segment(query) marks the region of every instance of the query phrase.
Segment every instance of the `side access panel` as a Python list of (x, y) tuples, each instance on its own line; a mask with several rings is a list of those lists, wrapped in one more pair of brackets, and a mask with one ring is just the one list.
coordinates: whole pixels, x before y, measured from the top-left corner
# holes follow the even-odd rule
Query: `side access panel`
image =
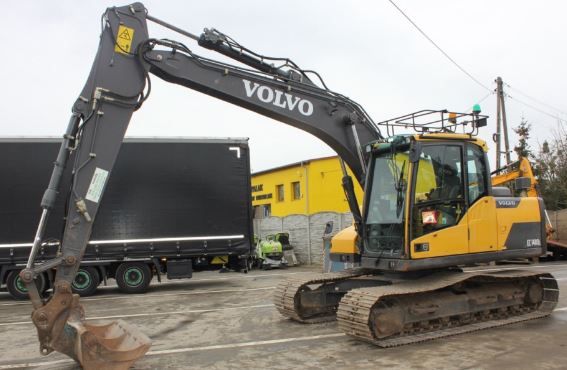
[(540, 207), (540, 202), (539, 198), (524, 198), (504, 197), (496, 199), (496, 208), (498, 228), (498, 240), (499, 250), (523, 250), (534, 249), (534, 255), (537, 255), (536, 250), (543, 251), (545, 247), (545, 226)]

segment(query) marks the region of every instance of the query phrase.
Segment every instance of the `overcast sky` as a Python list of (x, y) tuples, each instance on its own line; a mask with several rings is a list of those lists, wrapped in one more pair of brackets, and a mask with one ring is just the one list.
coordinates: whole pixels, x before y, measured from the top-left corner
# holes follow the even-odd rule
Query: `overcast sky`
[[(249, 48), (264, 55), (289, 57), (303, 68), (319, 71), (331, 89), (346, 95), (362, 104), (376, 122), (421, 109), (467, 110), (489, 93), (457, 69), (437, 50), (386, 0), (364, 1), (267, 1), (165, 1), (149, 0), (144, 2), (150, 14), (198, 35), (204, 27), (215, 27)], [(510, 95), (556, 115), (562, 115), (523, 96), (521, 92), (567, 112), (565, 89), (567, 85), (567, 33), (565, 29), (566, 1), (396, 0), (397, 4), (439, 45), (455, 60), (482, 83), (492, 89), (497, 76), (519, 91), (509, 90)], [(0, 136), (60, 136), (65, 130), (72, 105), (85, 82), (97, 48), (100, 30), (100, 16), (106, 7), (127, 3), (110, 1), (39, 1), (4, 1), (0, 38), (3, 49), (0, 73)], [(253, 172), (284, 164), (333, 154), (330, 148), (313, 136), (270, 119), (179, 86), (165, 83), (154, 76), (151, 97), (133, 117), (127, 135), (132, 136), (176, 136), (249, 137)], [(533, 146), (549, 137), (557, 125), (557, 120), (529, 108), (514, 100), (507, 100), (508, 120), (515, 127), (523, 116), (534, 125)], [(202, 55), (224, 60), (212, 52), (201, 50), (193, 41), (150, 24), (150, 37), (167, 37), (182, 41)], [(481, 135), (489, 141), (495, 129), (496, 96), (492, 95), (481, 103), (483, 113), (491, 115), (489, 126)]]

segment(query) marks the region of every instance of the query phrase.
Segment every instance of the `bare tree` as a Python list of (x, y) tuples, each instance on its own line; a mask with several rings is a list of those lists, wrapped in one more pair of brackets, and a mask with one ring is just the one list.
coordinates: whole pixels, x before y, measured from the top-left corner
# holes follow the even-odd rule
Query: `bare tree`
[(531, 159), (534, 157), (531, 151), (530, 144), (529, 146), (528, 140), (530, 136), (531, 127), (532, 127), (530, 123), (523, 117), (522, 118), (519, 126), (512, 130), (519, 136), (519, 141), (518, 145), (514, 147), (514, 149), (519, 157), (525, 157)]
[(553, 210), (567, 208), (567, 131), (563, 125), (559, 123), (558, 127), (555, 131), (552, 139), (544, 141), (535, 157), (535, 171), (538, 178), (539, 188), (540, 193), (543, 198), (548, 209)]

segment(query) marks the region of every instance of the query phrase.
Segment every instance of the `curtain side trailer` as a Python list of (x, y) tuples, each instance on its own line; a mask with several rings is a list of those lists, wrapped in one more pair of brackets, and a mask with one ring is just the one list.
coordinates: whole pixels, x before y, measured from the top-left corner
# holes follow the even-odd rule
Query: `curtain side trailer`
[[(93, 295), (99, 284), (113, 277), (123, 292), (137, 293), (146, 291), (153, 277), (160, 281), (164, 275), (169, 279), (191, 278), (193, 272), (225, 268), (246, 272), (253, 243), (249, 149), (247, 139), (177, 138), (130, 138), (125, 140), (101, 204), (81, 267), (73, 285), (74, 291), (84, 296)], [(16, 299), (28, 298), (25, 287), (18, 275), (27, 262), (41, 211), (39, 205), (50, 176), (54, 159), (60, 146), (60, 140), (53, 138), (5, 138), (0, 140), (0, 236), (0, 284)], [(72, 191), (71, 174), (67, 172), (60, 189), (58, 203), (47, 226), (44, 241), (36, 259), (37, 263), (53, 258), (59, 251), (59, 238), (63, 231), (67, 192)], [(44, 291), (50, 288), (54, 271), (48, 271), (37, 278)]]

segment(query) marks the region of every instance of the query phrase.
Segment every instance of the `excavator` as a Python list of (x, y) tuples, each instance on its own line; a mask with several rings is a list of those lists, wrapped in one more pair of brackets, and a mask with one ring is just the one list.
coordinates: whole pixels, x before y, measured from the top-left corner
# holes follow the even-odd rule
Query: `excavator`
[(493, 186), (499, 186), (497, 187), (507, 186), (513, 190), (517, 188), (518, 192), (523, 193), (523, 196), (534, 197), (539, 197), (539, 194), (537, 190), (537, 181), (531, 164), (528, 158), (524, 156), (519, 156), (518, 160), (508, 165), (493, 171), (491, 181)]
[[(537, 197), (514, 197), (508, 187), (492, 186), (486, 143), (477, 137), (478, 128), (486, 125), (486, 120), (477, 109), (470, 115), (448, 112), (421, 111), (378, 123), (388, 129), (389, 137), (367, 144), (365, 151), (369, 156), (361, 223), (339, 233), (331, 241), (331, 258), (356, 262), (361, 267), (330, 274), (291, 278), (277, 286), (274, 302), (281, 314), (298, 322), (313, 323), (337, 320), (339, 328), (349, 336), (383, 347), (392, 347), (548, 316), (557, 304), (558, 286), (552, 275), (521, 270), (464, 271), (459, 266), (518, 258), (536, 257), (546, 253), (546, 233), (545, 210), (542, 199)], [(417, 134), (395, 135), (394, 128), (412, 128)], [(442, 114), (436, 119), (430, 119), (431, 113)], [(529, 183), (529, 179), (520, 177), (520, 183)], [(457, 127), (464, 129), (466, 133), (458, 133)]]
[[(306, 131), (325, 142), (342, 158), (343, 180), (346, 198), (355, 220), (351, 234), (342, 237), (342, 243), (357, 247), (363, 267), (342, 272), (285, 280), (273, 295), (276, 308), (286, 317), (305, 323), (339, 319), (339, 327), (349, 335), (386, 347), (546, 316), (553, 310), (558, 298), (558, 284), (550, 274), (525, 271), (462, 272), (458, 265), (540, 255), (546, 249), (541, 199), (533, 198), (499, 197), (489, 181), (486, 143), (474, 136), (488, 119), (479, 112), (457, 114), (446, 111), (422, 111), (380, 123), (375, 123), (362, 106), (344, 95), (330, 90), (317, 72), (300, 68), (293, 60), (257, 54), (216, 29), (206, 29), (199, 37), (151, 15), (141, 2), (125, 6), (107, 8), (103, 15), (99, 47), (85, 85), (74, 104), (48, 186), (41, 201), (42, 212), (26, 268), (20, 273), (33, 305), (31, 318), (37, 330), (41, 355), (57, 351), (75, 359), (85, 369), (126, 369), (149, 350), (152, 341), (140, 330), (122, 321), (105, 324), (88, 323), (78, 297), (70, 288), (81, 262), (104, 191), (133, 113), (143, 105), (151, 90), (150, 75), (201, 92)], [(42, 243), (45, 224), (58, 196), (60, 181), (69, 164), (74, 180), (66, 195), (67, 209), (59, 256), (37, 265), (34, 260)], [(238, 66), (200, 56), (182, 42), (149, 37), (148, 20), (197, 41), (198, 45), (239, 62)], [(49, 298), (41, 297), (34, 278), (47, 269), (56, 269), (53, 293)], [(353, 180), (363, 184), (365, 191), (362, 210), (353, 190)], [(413, 130), (414, 134), (395, 134), (401, 129)], [(347, 166), (352, 170), (355, 180), (348, 175)]]

